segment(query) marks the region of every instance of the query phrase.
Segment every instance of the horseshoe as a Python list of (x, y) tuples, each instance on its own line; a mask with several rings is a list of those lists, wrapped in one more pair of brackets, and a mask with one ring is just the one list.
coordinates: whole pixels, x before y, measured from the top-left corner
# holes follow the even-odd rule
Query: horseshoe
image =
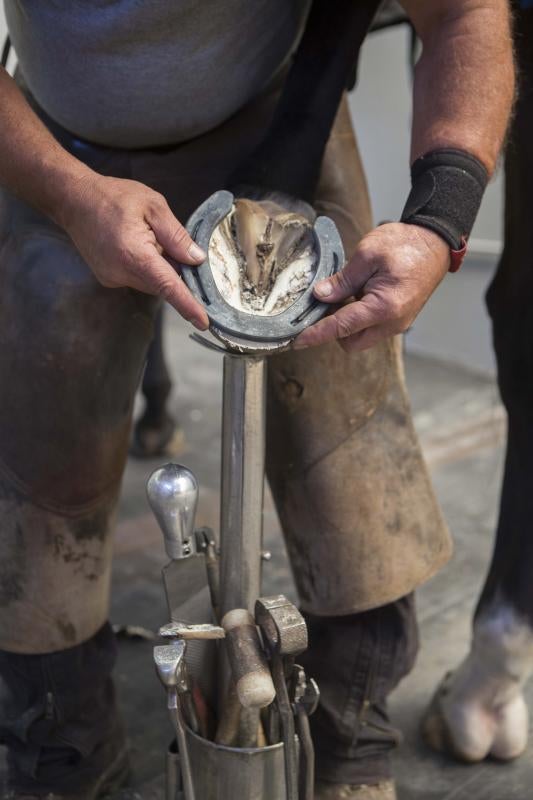
[(336, 225), (329, 217), (321, 216), (316, 219), (313, 228), (317, 257), (317, 266), (311, 283), (290, 307), (272, 316), (261, 316), (239, 310), (228, 304), (219, 291), (215, 281), (209, 261), (209, 243), (214, 230), (231, 211), (234, 201), (233, 193), (222, 189), (212, 195), (191, 215), (186, 227), (193, 240), (208, 254), (206, 260), (196, 267), (180, 264), (180, 270), (184, 281), (197, 300), (203, 304), (209, 317), (211, 333), (226, 345), (227, 349), (249, 353), (271, 351), (287, 347), (296, 336), (326, 314), (331, 305), (318, 301), (313, 294), (313, 288), (316, 282), (332, 275), (341, 269), (344, 263), (344, 250)]

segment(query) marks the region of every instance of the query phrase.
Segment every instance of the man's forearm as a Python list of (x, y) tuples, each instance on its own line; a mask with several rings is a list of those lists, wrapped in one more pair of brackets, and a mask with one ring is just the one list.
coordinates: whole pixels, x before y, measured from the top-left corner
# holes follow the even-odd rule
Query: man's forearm
[(415, 71), (413, 120), (411, 161), (435, 149), (450, 147), (465, 150), (478, 158), (485, 165), (490, 175), (494, 171), (505, 135), (514, 94), (514, 71), (512, 53), (510, 16), (507, 0), (402, 0), (423, 42), (423, 52)]
[(61, 147), (35, 114), (13, 80), (4, 69), (0, 67), (0, 183), (18, 196), (61, 224), (64, 208), (76, 185), (92, 171)]
[[(514, 77), (509, 14), (506, 0), (402, 0), (423, 42), (424, 50), (416, 69), (412, 142), (413, 188), (400, 222), (380, 226), (365, 236), (347, 265), (334, 276), (315, 284), (314, 291), (318, 299), (333, 304), (345, 304), (301, 334), (294, 346), (305, 347), (338, 339), (345, 350), (362, 350), (373, 346), (382, 339), (407, 330), (448, 269), (457, 269), (466, 249), (466, 243), (488, 177), (494, 170), (505, 135), (514, 93)], [(356, 296), (356, 302), (344, 302)]]

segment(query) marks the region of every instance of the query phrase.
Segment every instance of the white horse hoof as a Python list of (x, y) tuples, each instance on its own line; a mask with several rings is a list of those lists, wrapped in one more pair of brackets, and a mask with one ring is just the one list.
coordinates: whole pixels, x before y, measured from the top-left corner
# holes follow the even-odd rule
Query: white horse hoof
[(470, 762), (480, 761), (489, 756), (505, 761), (517, 758), (526, 750), (528, 735), (528, 711), (522, 690), (533, 670), (533, 630), (529, 621), (508, 603), (497, 597), (490, 607), (481, 612), (475, 622), (470, 652), (455, 671), (446, 675), (436, 692), (423, 720), (423, 733), (428, 744), (436, 750), (449, 753), (459, 759)]
[(422, 723), (422, 733), (427, 744), (436, 751), (450, 755), (458, 760), (470, 763), (480, 762), (489, 756), (505, 761), (515, 759), (525, 751), (528, 739), (528, 711), (522, 693), (517, 694), (504, 704), (494, 708), (488, 707), (475, 699), (455, 699), (453, 689), (455, 673), (449, 673), (439, 686), (427, 710)]
[(526, 749), (528, 741), (528, 709), (522, 694), (518, 694), (510, 703), (498, 710), (498, 725), (489, 755), (499, 760), (505, 761), (512, 760), (523, 754)]

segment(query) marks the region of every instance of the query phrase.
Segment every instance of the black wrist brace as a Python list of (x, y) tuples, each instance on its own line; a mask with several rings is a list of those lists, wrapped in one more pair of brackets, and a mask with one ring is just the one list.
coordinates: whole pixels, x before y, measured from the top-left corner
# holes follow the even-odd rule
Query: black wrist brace
[(438, 233), (449, 245), (452, 251), (460, 251), (464, 250), (478, 212), (489, 177), (486, 169), (478, 159), (466, 152), (454, 149), (441, 149), (429, 153), (417, 159), (411, 167), (412, 188), (401, 216), (401, 222), (419, 225)]

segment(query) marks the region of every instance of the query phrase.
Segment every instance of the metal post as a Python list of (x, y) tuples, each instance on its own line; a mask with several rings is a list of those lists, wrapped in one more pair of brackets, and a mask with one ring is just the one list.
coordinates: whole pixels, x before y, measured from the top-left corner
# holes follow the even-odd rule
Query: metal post
[(261, 563), (265, 450), (266, 398), (266, 371), (265, 358), (224, 355), (221, 487), (221, 521), (220, 530), (221, 560), (220, 564), (221, 614), (236, 608), (247, 608), (253, 615), (255, 602), (261, 593)]

